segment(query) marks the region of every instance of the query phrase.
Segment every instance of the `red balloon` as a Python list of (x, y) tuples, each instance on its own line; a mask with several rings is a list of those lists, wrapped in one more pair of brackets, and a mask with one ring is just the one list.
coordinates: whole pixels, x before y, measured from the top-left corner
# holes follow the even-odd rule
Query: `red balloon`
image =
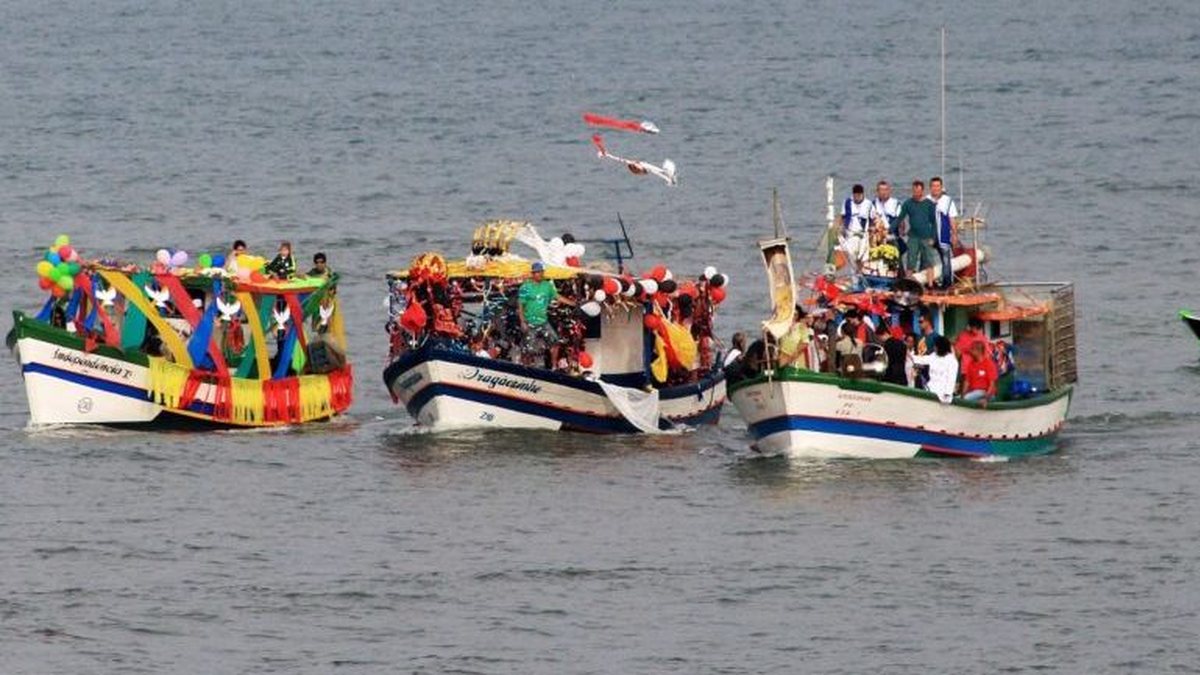
[(617, 279), (612, 277), (605, 277), (603, 283), (603, 288), (608, 296), (615, 296), (621, 291), (620, 285)]
[(664, 309), (668, 307), (670, 303), (670, 298), (666, 293), (660, 292), (655, 295), (655, 299), (658, 305)]
[(661, 320), (659, 316), (655, 314), (649, 314), (644, 317), (644, 326), (652, 331), (657, 331), (661, 326)]
[(56, 284), (51, 290), (51, 292), (55, 298), (60, 298), (64, 296), (67, 292), (61, 287)]
[(565, 262), (567, 266), (577, 268), (581, 266), (580, 259), (576, 256), (570, 256), (565, 258)]
[(694, 298), (698, 297), (698, 290), (695, 283), (691, 281), (687, 281), (678, 285), (678, 293), (681, 295), (688, 295)]
[(653, 267), (649, 275), (651, 279), (652, 278), (657, 282), (663, 281), (666, 275), (666, 269), (664, 265), (658, 265)]
[(717, 305), (724, 301), (726, 294), (724, 287), (709, 287), (709, 296), (713, 304)]
[(73, 250), (70, 245), (64, 245), (58, 248), (58, 253), (62, 261), (69, 261), (72, 256)]
[(578, 361), (580, 366), (585, 369), (589, 369), (594, 365), (594, 361), (591, 355), (585, 351), (579, 353)]
[(43, 290), (51, 290), (52, 287), (57, 287), (54, 281), (47, 277), (39, 277), (38, 283), (40, 288)]

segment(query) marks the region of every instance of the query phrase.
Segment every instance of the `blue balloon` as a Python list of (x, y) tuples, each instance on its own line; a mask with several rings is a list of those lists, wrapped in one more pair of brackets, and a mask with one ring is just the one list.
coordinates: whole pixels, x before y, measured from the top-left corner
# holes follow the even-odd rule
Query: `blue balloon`
[(224, 267), (225, 263), (225, 256), (221, 254), (217, 254), (212, 256), (212, 267)]
[(53, 265), (57, 265), (63, 261), (57, 252), (48, 252), (46, 259)]

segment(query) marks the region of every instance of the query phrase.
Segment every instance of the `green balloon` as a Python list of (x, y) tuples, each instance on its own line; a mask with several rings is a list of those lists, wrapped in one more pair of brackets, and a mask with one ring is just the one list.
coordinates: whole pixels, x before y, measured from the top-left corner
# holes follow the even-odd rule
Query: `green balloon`
[(72, 277), (68, 276), (63, 276), (56, 281), (57, 285), (65, 291), (71, 291), (74, 287), (74, 281)]
[(66, 276), (70, 274), (70, 268), (68, 263), (64, 262), (61, 262), (54, 267), (59, 277)]
[(198, 263), (200, 268), (205, 269), (212, 267), (212, 258), (210, 254), (205, 253), (198, 256)]
[(81, 268), (80, 264), (77, 262), (67, 262), (68, 268), (68, 274), (72, 277), (78, 274)]
[(66, 245), (69, 245), (70, 241), (69, 236), (65, 234), (61, 234), (56, 237), (54, 244), (54, 248), (56, 249)]

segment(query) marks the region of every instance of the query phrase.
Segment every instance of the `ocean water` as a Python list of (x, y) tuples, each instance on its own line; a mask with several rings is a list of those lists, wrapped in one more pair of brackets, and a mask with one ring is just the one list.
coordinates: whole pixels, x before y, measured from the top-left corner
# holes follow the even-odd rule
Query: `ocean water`
[[(288, 237), (304, 259), (322, 249), (340, 272), (358, 382), (351, 416), (302, 431), (195, 435), (78, 430), (31, 433), (15, 360), (0, 385), (0, 673), (314, 672), (527, 673), (1195, 672), (1200, 663), (1197, 401), (1200, 353), (1174, 312), (1197, 301), (1188, 282), (1200, 259), (1193, 194), (1200, 171), (1200, 6), (1190, 2), (1004, 3), (965, 2), (563, 3), (316, 2), (82, 3), (12, 1), (0, 11), (0, 290), (13, 309), (39, 305), (33, 265), (39, 250), (65, 231), (84, 254), (149, 259), (160, 246), (213, 251), (240, 237), (264, 253)], [(421, 434), (389, 399), (379, 378), (386, 352), (382, 275), (430, 247), (458, 254), (477, 221), (494, 217), (530, 219), (547, 233), (611, 237), (618, 211), (630, 228), (640, 266), (666, 261), (683, 274), (714, 264), (733, 280), (718, 325), (722, 334), (755, 327), (767, 305), (753, 242), (770, 231), (770, 189), (779, 188), (798, 263), (808, 263), (825, 212), (824, 176), (834, 175), (840, 198), (851, 183), (944, 175), (968, 211), (985, 209), (993, 278), (1074, 280), (1078, 295), (1080, 384), (1058, 454), (1009, 464), (951, 461), (795, 463), (749, 459), (745, 425), (729, 407), (719, 428), (647, 439), (545, 434)], [(661, 136), (605, 135), (614, 152), (679, 164), (677, 189), (596, 160), (579, 116), (584, 109), (654, 120)], [(938, 27), (948, 27), (947, 161), (939, 162)]]

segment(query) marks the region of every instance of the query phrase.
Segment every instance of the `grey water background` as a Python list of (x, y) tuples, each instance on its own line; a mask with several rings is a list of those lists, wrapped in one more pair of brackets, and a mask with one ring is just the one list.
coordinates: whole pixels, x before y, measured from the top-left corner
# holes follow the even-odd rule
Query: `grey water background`
[[(321, 248), (340, 272), (358, 382), (351, 416), (328, 425), (287, 433), (158, 434), (86, 430), (31, 433), (15, 361), (0, 385), (0, 673), (316, 672), (527, 673), (1195, 672), (1200, 666), (1196, 432), (1200, 353), (1174, 313), (1195, 301), (1195, 184), (1200, 173), (1200, 6), (1189, 2), (442, 3), (438, 2), (10, 2), (0, 5), (0, 287), (8, 306), (30, 310), (41, 302), (32, 267), (41, 248), (65, 231), (82, 252), (148, 260), (160, 246), (217, 251), (239, 236), (263, 253), (290, 237), (304, 259)], [(1075, 280), (1078, 289), (1081, 381), (1060, 453), (1010, 464), (950, 461), (794, 463), (748, 459), (746, 427), (729, 407), (719, 428), (647, 439), (504, 433), (433, 436), (417, 433), (383, 391), (382, 274), (429, 247), (461, 252), (471, 227), (489, 217), (530, 218), (550, 234), (612, 235), (618, 209), (632, 230), (641, 266), (664, 260), (683, 273), (714, 264), (732, 275), (731, 291), (718, 323), (722, 335), (756, 326), (766, 303), (753, 241), (770, 230), (769, 188), (779, 186), (799, 265), (824, 219), (824, 175), (835, 174), (840, 199), (852, 181), (925, 179), (938, 172), (938, 25), (949, 27), (948, 181), (956, 195), (963, 164), (967, 205), (986, 203), (994, 278)], [(594, 159), (579, 115), (584, 109), (650, 119), (664, 130), (658, 137), (606, 134), (614, 151), (680, 165), (676, 190)]]

